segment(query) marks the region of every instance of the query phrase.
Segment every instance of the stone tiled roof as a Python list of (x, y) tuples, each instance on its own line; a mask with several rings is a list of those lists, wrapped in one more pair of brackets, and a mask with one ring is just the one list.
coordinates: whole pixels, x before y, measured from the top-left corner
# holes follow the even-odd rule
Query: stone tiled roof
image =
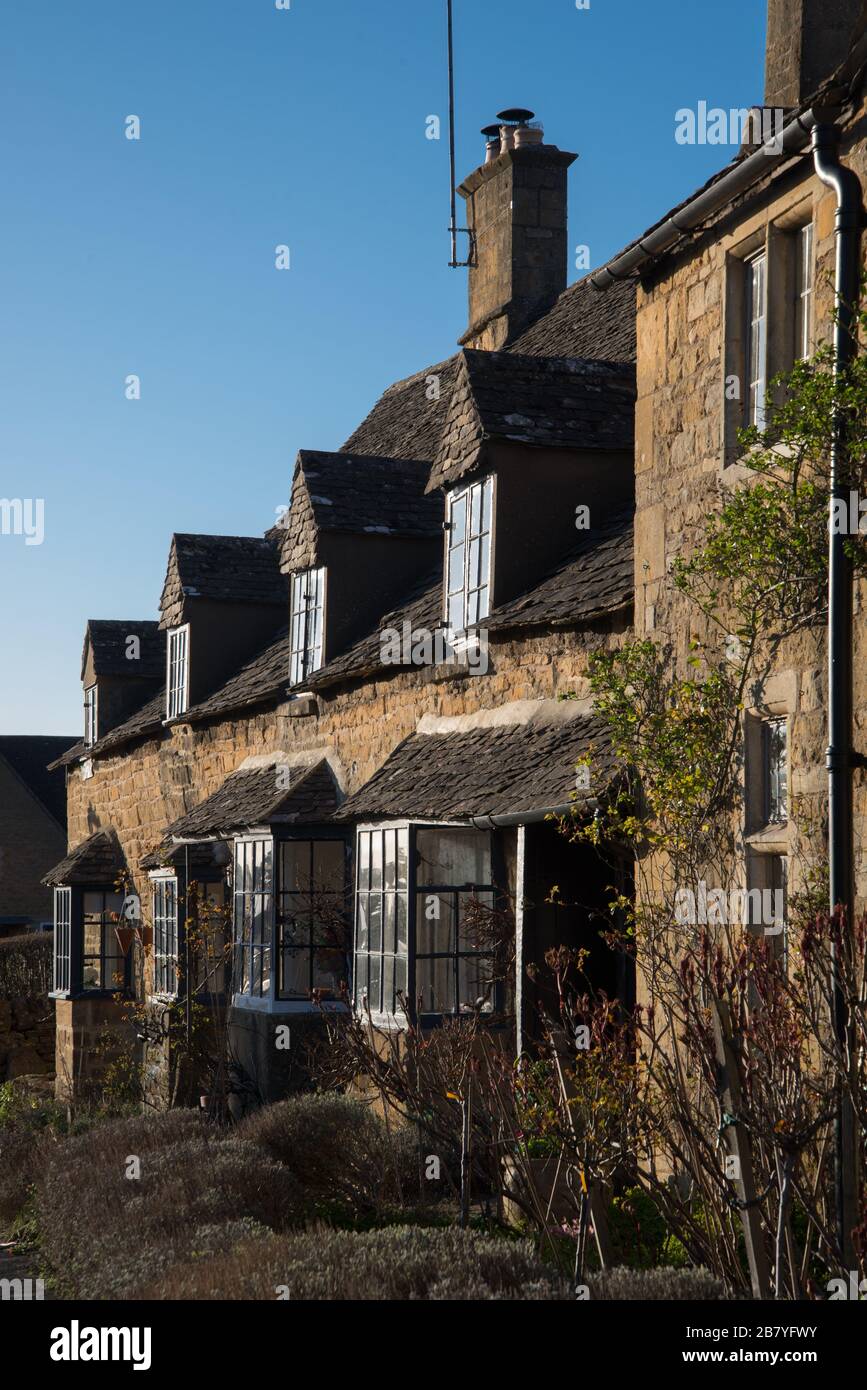
[(49, 886), (86, 885), (113, 885), (126, 867), (122, 852), (113, 831), (100, 830), (82, 842), (73, 850), (41, 880)]
[(274, 823), (320, 823), (331, 818), (339, 802), (339, 792), (326, 759), (294, 767), (278, 761), (237, 771), (229, 776), (216, 792), (168, 828), (165, 838), (202, 839)]
[(392, 627), (402, 633), (404, 623), (408, 621), (412, 630), (421, 628), (431, 632), (440, 625), (442, 616), (442, 565), (411, 587), (402, 604), (384, 615), (372, 631), (306, 679), (305, 686), (314, 691), (338, 684), (347, 679), (356, 679), (365, 675), (397, 670), (399, 664), (383, 667), (381, 656), (381, 632)]
[[(552, 307), (507, 348), (507, 352), (552, 357), (578, 357), (617, 362), (634, 362), (636, 353), (635, 284), (627, 281), (603, 293), (594, 288), (587, 277), (567, 288)], [(345, 452), (434, 460), (446, 420), (460, 354), (390, 385), (362, 423), (341, 447)], [(438, 378), (439, 397), (430, 399), (430, 378)]]
[(162, 626), (166, 626), (166, 611), (176, 607), (185, 597), (248, 604), (284, 605), (288, 602), (287, 581), (280, 571), (278, 548), (272, 538), (198, 535), (178, 533), (173, 536), (166, 578), (161, 601)]
[(604, 293), (594, 289), (588, 276), (568, 288), (559, 298), (549, 312), (541, 317), (513, 342), (508, 350), (518, 354), (584, 357), (609, 361), (634, 362), (636, 357), (636, 287), (633, 281), (624, 281)]
[(531, 590), (512, 601), (498, 607), (485, 623), (489, 631), (534, 626), (571, 627), (632, 604), (634, 591), (633, 550), (633, 518), (631, 509), (619, 513), (585, 535), (570, 556), (554, 568), (546, 578)]
[[(574, 627), (631, 603), (633, 589), (631, 512), (621, 512), (577, 542), (573, 551), (552, 569), (549, 575), (526, 593), (494, 610), (485, 624), (492, 633), (528, 627)], [(303, 681), (304, 689), (324, 690), (344, 682), (399, 669), (396, 664), (384, 669), (381, 660), (381, 632), (390, 627), (402, 632), (405, 621), (414, 629), (436, 630), (442, 620), (442, 569), (439, 565), (410, 588), (400, 604), (383, 615), (369, 633)], [(290, 649), (288, 628), (283, 630), (262, 650), (220, 688), (187, 712), (184, 720), (196, 723), (260, 705), (282, 701), (289, 687)], [(162, 691), (126, 722), (110, 732), (88, 752), (98, 756), (160, 729), (165, 715), (165, 695)], [(88, 751), (79, 742), (53, 765), (76, 762)]]
[(67, 821), (65, 781), (62, 774), (58, 775), (58, 756), (69, 744), (69, 739), (58, 736), (18, 736), (8, 735), (0, 737), (0, 759), (5, 760), (19, 778), (60, 826), (66, 827)]
[(566, 807), (572, 803), (576, 780), (575, 765), (595, 749), (592, 766), (596, 781), (581, 797), (588, 801), (601, 794), (613, 774), (613, 763), (606, 749), (603, 723), (590, 716), (580, 715), (565, 721), (498, 725), (444, 733), (416, 733), (400, 744), (377, 773), (341, 807), (337, 819), (352, 820), (412, 816), (448, 820), (514, 815)]
[[(388, 388), (367, 417), (342, 446), (341, 452), (428, 460), (433, 459), (442, 429), (457, 365), (457, 355), (395, 383)], [(431, 385), (431, 378), (436, 378), (436, 389)]]
[(79, 740), (69, 747), (63, 754), (47, 764), (47, 772), (53, 772), (62, 767), (70, 765), (78, 761), (86, 753), (86, 746), (83, 740)]
[(302, 450), (298, 456), (289, 510), (269, 535), (279, 539), (283, 570), (294, 570), (317, 563), (317, 535), (323, 532), (348, 532), (356, 534), (386, 534), (401, 537), (430, 537), (441, 533), (443, 516), (441, 500), (424, 495), (430, 467), (425, 461)]
[(53, 767), (75, 763), (86, 757), (102, 755), (111, 752), (136, 739), (158, 731), (162, 728), (166, 710), (166, 695), (164, 687), (123, 723), (115, 727), (89, 748), (82, 742), (76, 744), (51, 766)]
[[(94, 669), (97, 676), (131, 676), (139, 678), (163, 678), (165, 673), (166, 639), (157, 621), (91, 620), (87, 624), (82, 655), (82, 680), (89, 646), (92, 648)], [(140, 655), (136, 661), (127, 658), (127, 639), (134, 636), (140, 639)]]
[(477, 463), (482, 445), (490, 439), (538, 447), (598, 450), (630, 450), (633, 445), (635, 374), (632, 364), (576, 358), (551, 358), (505, 352), (484, 352), (467, 349), (462, 354), (443, 434), (427, 487), (430, 491), (465, 474)]

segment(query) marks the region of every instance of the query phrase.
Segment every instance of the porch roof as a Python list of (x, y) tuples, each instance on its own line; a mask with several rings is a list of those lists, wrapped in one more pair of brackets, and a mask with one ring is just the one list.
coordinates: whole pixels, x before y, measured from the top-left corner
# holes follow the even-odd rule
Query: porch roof
[[(431, 721), (431, 732), (418, 732), (401, 743), (371, 780), (343, 804), (335, 819), (421, 818), (446, 821), (475, 820), (506, 817), (518, 824), (522, 818), (537, 819), (543, 813), (593, 803), (612, 780), (614, 764), (601, 720), (582, 713), (569, 718), (569, 705), (563, 705), (561, 718), (531, 717), (524, 723), (491, 723), (464, 729), (458, 720), (454, 731), (442, 731), (437, 721)], [(576, 792), (576, 763), (591, 754), (590, 787)]]
[(126, 867), (124, 857), (114, 832), (109, 830), (100, 830), (83, 841), (42, 878), (42, 882), (49, 886), (65, 886), (95, 884), (113, 884)]
[(167, 828), (164, 843), (180, 840), (205, 840), (275, 823), (305, 823), (316, 824), (331, 820), (339, 803), (340, 793), (326, 758), (294, 765), (275, 756), (266, 763), (240, 769), (230, 774), (216, 792)]

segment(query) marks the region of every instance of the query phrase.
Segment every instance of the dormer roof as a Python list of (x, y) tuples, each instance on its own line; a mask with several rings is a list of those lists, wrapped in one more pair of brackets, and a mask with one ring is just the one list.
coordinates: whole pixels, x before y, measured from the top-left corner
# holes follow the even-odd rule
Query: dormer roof
[[(632, 280), (613, 285), (605, 294), (596, 289), (588, 276), (565, 289), (548, 312), (527, 329), (506, 351), (525, 355), (582, 357), (603, 361), (635, 362), (636, 352), (635, 306), (636, 288)], [(392, 457), (409, 457), (433, 461), (445, 426), (460, 354), (390, 385), (365, 419), (341, 447), (344, 451)]]
[(485, 444), (495, 441), (547, 448), (597, 451), (632, 450), (636, 370), (632, 364), (581, 358), (548, 357), (466, 349), (461, 354), (444, 431), (430, 475), (428, 491), (453, 483), (480, 465)]
[[(81, 672), (84, 680), (89, 649), (91, 653), (93, 673), (97, 676), (122, 676), (133, 675), (140, 678), (163, 678), (165, 671), (165, 636), (156, 620), (91, 620), (87, 624), (83, 646)], [(132, 663), (127, 656), (129, 637), (139, 638), (139, 659)]]
[(429, 474), (429, 463), (422, 460), (303, 450), (298, 455), (289, 510), (275, 533), (281, 536), (282, 567), (286, 571), (309, 567), (319, 560), (318, 538), (322, 533), (340, 532), (414, 538), (438, 536), (442, 529), (442, 503), (424, 494)]
[(280, 571), (277, 546), (272, 538), (188, 534), (176, 533), (172, 538), (166, 577), (161, 600), (161, 628), (177, 626), (186, 599), (201, 599), (239, 604), (284, 606), (288, 602), (286, 582)]

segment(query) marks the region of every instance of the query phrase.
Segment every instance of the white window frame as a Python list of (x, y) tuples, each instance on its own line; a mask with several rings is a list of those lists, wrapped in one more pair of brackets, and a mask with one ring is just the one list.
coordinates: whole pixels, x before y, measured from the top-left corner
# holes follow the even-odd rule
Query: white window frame
[(744, 261), (745, 359), (745, 424), (763, 429), (766, 421), (766, 407), (768, 363), (768, 338), (767, 297), (768, 263), (767, 247), (763, 248)]
[(53, 994), (69, 995), (71, 986), (71, 935), (72, 891), (70, 887), (54, 887), (54, 948), (53, 971)]
[[(494, 477), (489, 475), (449, 492), (447, 500), (444, 606), (444, 616), (447, 629), (453, 634), (477, 627), (489, 615), (491, 607), (491, 560), (493, 540)], [(463, 510), (463, 526), (458, 525), (457, 516)]]
[(91, 747), (98, 741), (98, 685), (94, 683), (84, 689), (84, 741), (86, 747)]
[[(474, 827), (459, 823), (418, 820), (392, 820), (361, 824), (356, 827), (355, 848), (355, 907), (353, 931), (352, 994), (354, 1010), (363, 1016), (369, 1007), (372, 1021), (386, 1027), (405, 1027), (408, 1019), (396, 1002), (399, 981), (403, 986), (402, 992), (415, 1010), (418, 993), (418, 960), (432, 960), (438, 955), (453, 957), (455, 961), (486, 953), (462, 949), (456, 942), (454, 950), (444, 953), (417, 953), (419, 896), (440, 897), (443, 892), (458, 894), (462, 889), (461, 884), (438, 888), (435, 884), (418, 884), (417, 832), (428, 830), (445, 832), (472, 831)], [(396, 832), (397, 837), (405, 836), (406, 856), (406, 881), (402, 885), (396, 868), (392, 884), (387, 883), (384, 833)], [(368, 916), (366, 949), (360, 946), (361, 904), (372, 896), (381, 898), (379, 952), (370, 948), (370, 920)], [(464, 1016), (467, 1010), (458, 996), (456, 979), (455, 1009), (444, 1012), (422, 1010), (419, 1017), (431, 1021)], [(379, 978), (380, 988), (378, 1006), (368, 996), (370, 975), (369, 962), (377, 953), (381, 964)], [(380, 887), (374, 888), (371, 870), (374, 836), (379, 836), (383, 851), (380, 867)], [(385, 1008), (386, 957), (392, 959), (393, 1009)], [(393, 950), (386, 946), (385, 921), (390, 914), (394, 917)], [(405, 901), (404, 922), (405, 942), (401, 950), (399, 898)], [(396, 900), (393, 914), (385, 913), (385, 897), (392, 895)], [(362, 854), (362, 836), (370, 836), (370, 858)], [(486, 1016), (495, 1011), (493, 990), (490, 1001), (483, 1011)], [(481, 892), (494, 892), (493, 885), (478, 885)], [(359, 968), (359, 960), (365, 962), (364, 983)], [(493, 860), (494, 844), (491, 835), (490, 846)]]
[(795, 234), (794, 336), (794, 357), (796, 361), (810, 358), (812, 354), (812, 331), (814, 272), (813, 248), (814, 242), (814, 227), (812, 220), (798, 228)]
[[(179, 967), (180, 913), (177, 876), (169, 874), (152, 876), (153, 966), (153, 992), (156, 997), (175, 998), (179, 992)], [(169, 909), (173, 907), (173, 919)]]
[(290, 686), (297, 686), (323, 665), (326, 580), (326, 568), (320, 567), (295, 572), (291, 578), (290, 615)]
[[(167, 645), (166, 718), (170, 720), (181, 716), (187, 712), (189, 700), (190, 634), (190, 624), (185, 624), (169, 631)], [(178, 647), (182, 648), (179, 655), (177, 650)]]
[(233, 1002), (256, 1006), (266, 1005), (274, 996), (275, 892), (276, 850), (274, 837), (268, 833), (252, 834), (235, 838), (233, 853), (233, 929), (233, 969), (232, 976)]

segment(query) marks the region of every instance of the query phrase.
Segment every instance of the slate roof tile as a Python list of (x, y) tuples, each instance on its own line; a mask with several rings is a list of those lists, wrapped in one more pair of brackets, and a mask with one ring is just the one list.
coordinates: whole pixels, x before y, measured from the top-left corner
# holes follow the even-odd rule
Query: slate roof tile
[(288, 602), (287, 582), (280, 570), (278, 549), (273, 539), (265, 537), (218, 536), (176, 533), (173, 538), (161, 603), (163, 613), (182, 598), (198, 598), (239, 603), (283, 605)]
[(551, 571), (549, 575), (528, 592), (496, 609), (485, 622), (489, 631), (533, 626), (572, 627), (600, 615), (632, 604), (634, 592), (633, 549), (633, 515), (630, 509), (618, 513), (585, 535), (577, 544), (573, 552)]
[(597, 779), (581, 798), (589, 800), (599, 795), (613, 775), (614, 766), (605, 741), (604, 724), (594, 717), (579, 715), (565, 722), (516, 724), (476, 728), (461, 732), (414, 734), (401, 743), (363, 788), (347, 799), (336, 816), (340, 821), (413, 816), (446, 820), (537, 812), (571, 805), (574, 796), (576, 764), (593, 750), (592, 770)]
[[(132, 676), (138, 678), (163, 678), (165, 674), (166, 638), (157, 621), (135, 620), (91, 620), (87, 624), (82, 655), (82, 680), (84, 676), (88, 645), (92, 648), (94, 669), (97, 676)], [(131, 636), (140, 638), (140, 655), (136, 661), (127, 658), (127, 639)]]
[(468, 349), (463, 352), (440, 445), (430, 473), (429, 492), (462, 476), (477, 464), (481, 447), (487, 440), (514, 442), (534, 447), (598, 450), (632, 450), (635, 376), (632, 364), (573, 358), (552, 358), (503, 352), (482, 352)]
[(100, 830), (79, 844), (42, 879), (42, 883), (52, 886), (85, 885), (113, 885), (126, 867), (122, 852), (113, 831)]
[(247, 828), (275, 823), (321, 823), (331, 818), (339, 802), (339, 792), (327, 762), (323, 759), (314, 765), (288, 766), (277, 762), (233, 772), (215, 793), (168, 828), (165, 839), (180, 838), (197, 839), (225, 835)]
[[(552, 308), (519, 336), (506, 352), (553, 357), (577, 357), (616, 362), (634, 362), (636, 353), (635, 305), (636, 285), (628, 280), (603, 293), (594, 288), (588, 276), (564, 290)], [(393, 384), (385, 391), (366, 418), (341, 447), (343, 452), (434, 460), (446, 421), (460, 353)], [(439, 378), (439, 398), (430, 399), (429, 378)]]

